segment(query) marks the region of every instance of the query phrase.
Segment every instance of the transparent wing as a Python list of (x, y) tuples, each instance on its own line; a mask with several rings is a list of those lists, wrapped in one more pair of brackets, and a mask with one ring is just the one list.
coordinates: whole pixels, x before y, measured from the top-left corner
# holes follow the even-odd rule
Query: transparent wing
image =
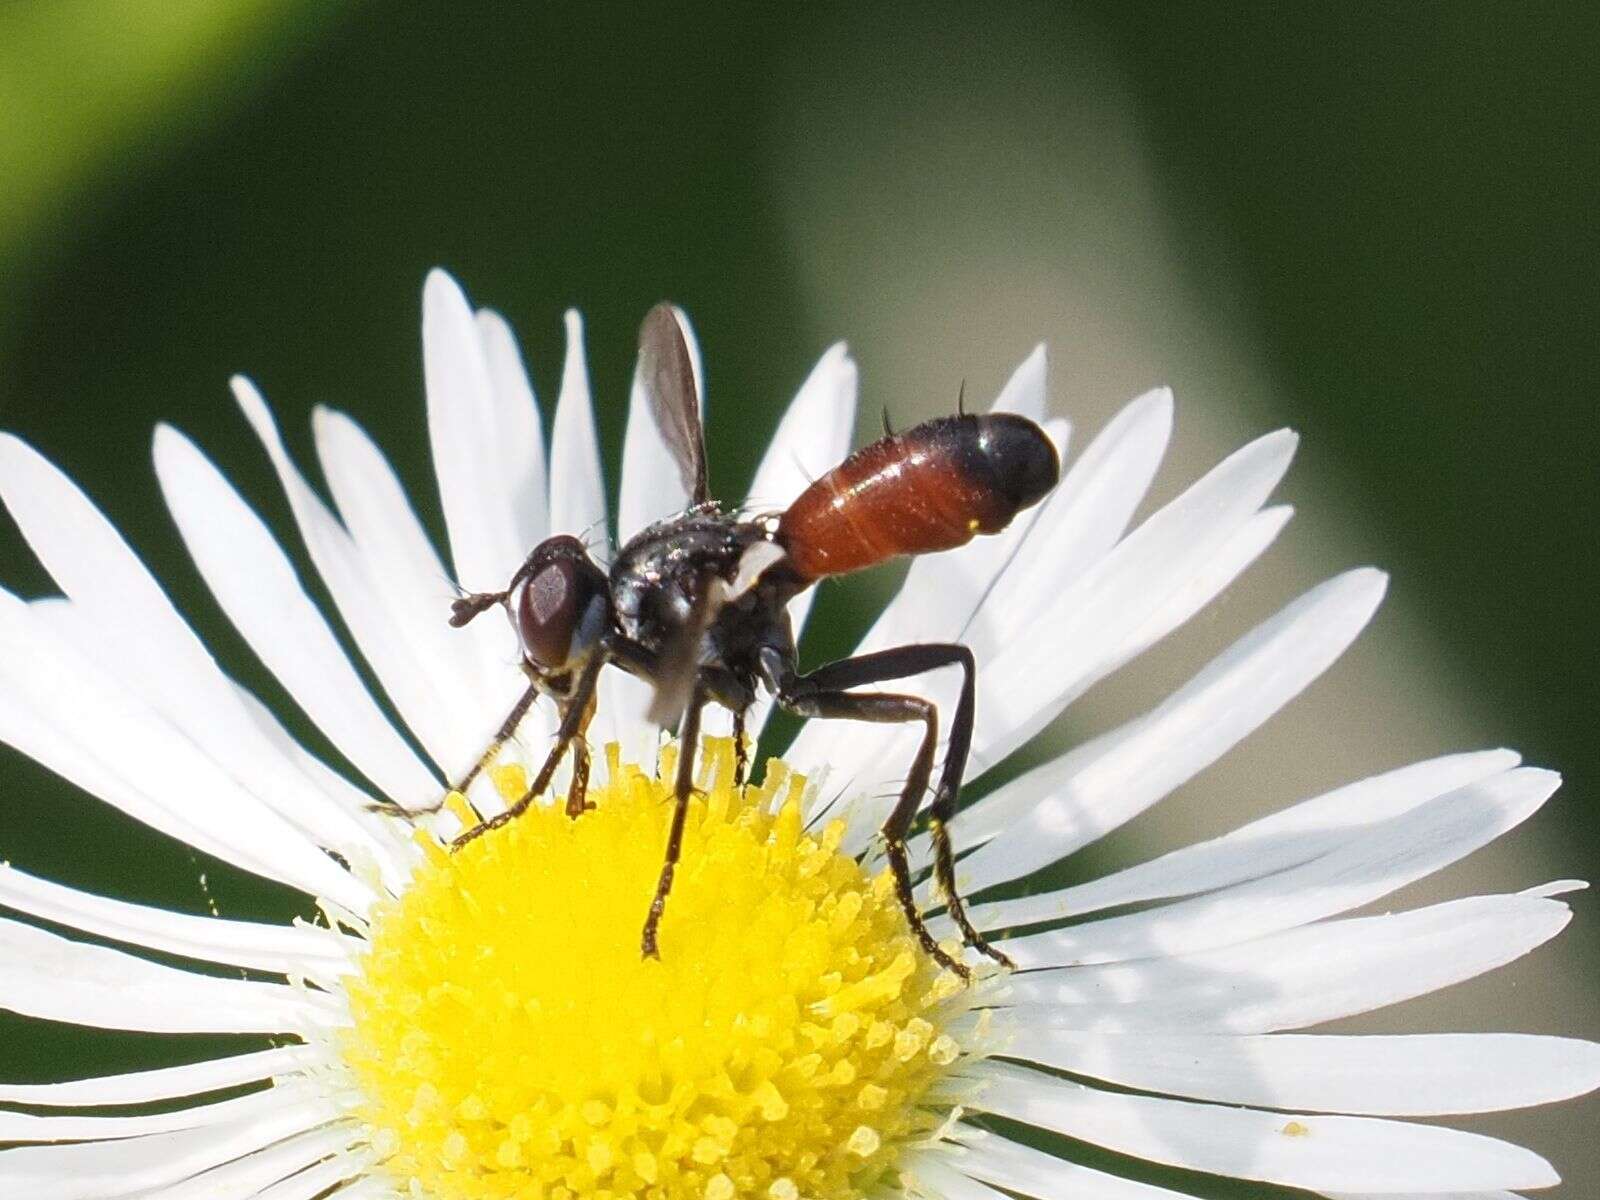
[(650, 310), (641, 326), (638, 367), (642, 383), (649, 398), (652, 414), (682, 473), (684, 488), (697, 506), (709, 499), (706, 460), (694, 370), (680, 320), (672, 305), (663, 302)]
[(655, 676), (651, 681), (655, 690), (648, 716), (650, 723), (666, 729), (675, 728), (689, 700), (700, 664), (705, 635), (726, 601), (728, 590), (723, 580), (713, 572), (706, 572), (695, 589), (695, 601), (682, 623), (675, 629), (662, 647)]

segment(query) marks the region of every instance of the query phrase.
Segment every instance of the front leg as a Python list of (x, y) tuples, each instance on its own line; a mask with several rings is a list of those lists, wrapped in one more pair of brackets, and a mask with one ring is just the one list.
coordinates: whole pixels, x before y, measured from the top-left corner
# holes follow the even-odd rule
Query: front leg
[[(581, 736), (593, 711), (593, 703), (599, 673), (608, 660), (606, 654), (596, 651), (584, 666), (571, 695), (564, 703), (555, 743), (535, 779), (521, 798), (507, 810), (473, 827), (457, 837), (451, 844), (452, 850), (457, 850), (484, 834), (501, 827), (520, 816), (537, 798), (545, 793), (560, 762), (569, 747)], [(569, 812), (572, 797), (569, 792)]]
[(480, 774), (492, 764), (508, 741), (512, 739), (541, 691), (538, 683), (531, 683), (514, 705), (486, 747), (473, 764), (448, 790), (441, 798), (419, 808), (405, 808), (394, 803), (368, 805), (370, 811), (393, 812), (396, 808), (408, 819), (431, 815), (440, 811), (451, 793), (465, 794)]

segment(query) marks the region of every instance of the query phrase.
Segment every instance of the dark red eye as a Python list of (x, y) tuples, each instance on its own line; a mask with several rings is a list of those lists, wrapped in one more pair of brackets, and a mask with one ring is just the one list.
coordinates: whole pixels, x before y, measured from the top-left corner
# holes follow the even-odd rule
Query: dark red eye
[(511, 593), (511, 609), (524, 654), (533, 663), (548, 670), (559, 670), (583, 647), (573, 645), (580, 631), (590, 637), (598, 630), (583, 628), (605, 588), (606, 580), (576, 538), (564, 535), (546, 540), (532, 553)]

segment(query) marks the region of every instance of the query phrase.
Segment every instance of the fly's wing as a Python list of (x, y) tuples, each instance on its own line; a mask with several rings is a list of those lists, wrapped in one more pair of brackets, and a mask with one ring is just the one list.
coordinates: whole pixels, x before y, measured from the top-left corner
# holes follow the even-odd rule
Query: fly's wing
[(685, 490), (696, 506), (709, 500), (706, 460), (693, 367), (679, 316), (673, 306), (664, 302), (651, 309), (641, 326), (638, 370), (655, 420), (680, 469)]
[(647, 720), (662, 728), (675, 728), (690, 698), (698, 669), (705, 636), (726, 601), (727, 589), (722, 579), (714, 572), (707, 572), (699, 578), (694, 601), (687, 615), (662, 648), (653, 680), (655, 690)]

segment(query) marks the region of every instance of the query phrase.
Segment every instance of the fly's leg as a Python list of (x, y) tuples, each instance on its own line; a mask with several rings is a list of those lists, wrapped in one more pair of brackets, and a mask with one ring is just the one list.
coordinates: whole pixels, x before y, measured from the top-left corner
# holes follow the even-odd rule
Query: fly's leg
[[(512, 739), (540, 693), (537, 685), (530, 685), (519, 698), (493, 736), (488, 745), (476, 761), (445, 794), (460, 793), (464, 795), (480, 774), (492, 764), (508, 741)], [(434, 814), (444, 807), (445, 797), (423, 807), (400, 810), (404, 816), (412, 818)], [(394, 805), (371, 805), (375, 811), (394, 811)]]
[(662, 870), (641, 936), (641, 957), (659, 959), (658, 930), (680, 855), (688, 804), (693, 792), (695, 753), (698, 743), (702, 711), (708, 699), (707, 689), (703, 680), (697, 679), (680, 721), (678, 733), (678, 754), (675, 773), (674, 808)]
[(534, 780), (522, 797), (508, 809), (462, 833), (452, 843), (451, 848), (455, 850), (491, 831), (507, 824), (525, 812), (535, 799), (546, 791), (562, 757), (581, 735), (593, 710), (592, 705), (599, 673), (606, 661), (605, 655), (597, 653), (590, 658), (578, 680), (571, 696), (563, 708), (555, 743)]
[(899, 800), (881, 830), (899, 901), (923, 944), (936, 959), (967, 977), (968, 971), (938, 950), (915, 907), (905, 842), (930, 777), (937, 736), (937, 714), (931, 702), (915, 697), (849, 693), (841, 689), (904, 678), (946, 666), (959, 665), (963, 672), (962, 687), (951, 726), (951, 737), (930, 810), (935, 881), (966, 944), (1008, 968), (1013, 962), (989, 943), (969, 920), (955, 883), (953, 851), (946, 826), (955, 814), (972, 737), (975, 702), (975, 664), (969, 648), (958, 644), (929, 644), (900, 647), (838, 661), (799, 677), (775, 653), (763, 657), (764, 666), (773, 680), (780, 704), (801, 715), (887, 722), (923, 721), (924, 734)]
[(732, 715), (732, 733), (734, 744), (734, 787), (743, 787), (747, 779), (749, 763), (745, 739), (746, 711), (742, 708), (735, 708)]
[(937, 733), (937, 711), (931, 703), (916, 697), (893, 694), (857, 694), (841, 691), (820, 691), (802, 695), (779, 695), (779, 703), (796, 714), (810, 718), (841, 719), (890, 723), (922, 721), (925, 732), (892, 815), (882, 828), (887, 858), (894, 876), (896, 895), (908, 922), (926, 953), (946, 968), (965, 978), (970, 978), (970, 969), (942, 949), (929, 931), (915, 904), (904, 837), (925, 793), (932, 770)]
[(595, 700), (592, 694), (584, 717), (580, 724), (576, 738), (571, 743), (573, 758), (573, 772), (565, 808), (568, 817), (575, 819), (596, 806), (586, 801), (591, 765), (591, 758), (587, 738), (587, 727), (595, 712)]
[(572, 744), (573, 761), (573, 774), (565, 807), (566, 815), (575, 819), (596, 806), (586, 801), (586, 796), (591, 767), (591, 755), (585, 738), (582, 733)]
[(480, 774), (489, 767), (509, 740), (514, 736), (539, 693), (538, 685), (530, 685), (518, 700), (496, 732), (487, 748), (474, 764), (453, 787), (453, 791), (464, 794)]

